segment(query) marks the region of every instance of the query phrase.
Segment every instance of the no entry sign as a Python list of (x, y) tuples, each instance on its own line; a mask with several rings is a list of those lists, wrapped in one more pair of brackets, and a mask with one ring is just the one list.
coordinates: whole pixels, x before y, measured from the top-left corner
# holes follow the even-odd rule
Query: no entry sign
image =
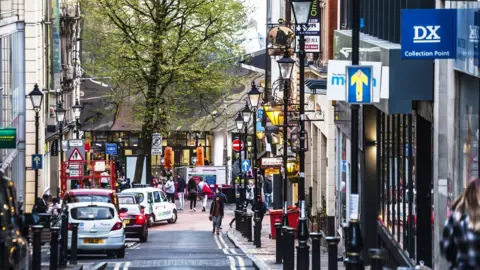
[(242, 141), (238, 139), (235, 139), (232, 143), (232, 147), (235, 152), (238, 152), (244, 149), (244, 145)]

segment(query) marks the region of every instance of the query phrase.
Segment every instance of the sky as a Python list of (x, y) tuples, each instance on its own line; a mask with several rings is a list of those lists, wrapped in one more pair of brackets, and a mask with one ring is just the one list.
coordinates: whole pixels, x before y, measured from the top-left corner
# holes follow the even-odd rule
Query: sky
[(251, 53), (259, 50), (265, 47), (266, 17), (266, 0), (245, 0), (248, 4), (254, 8), (254, 12), (250, 14), (249, 19), (254, 20), (254, 24), (251, 28), (246, 30), (245, 36), (246, 40), (244, 42), (244, 46), (247, 53)]

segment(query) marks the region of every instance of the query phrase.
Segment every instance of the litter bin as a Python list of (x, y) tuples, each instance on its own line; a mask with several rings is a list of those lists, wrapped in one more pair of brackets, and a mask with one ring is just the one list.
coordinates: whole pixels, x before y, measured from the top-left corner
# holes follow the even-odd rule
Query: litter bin
[[(270, 221), (271, 233), (272, 239), (276, 239), (276, 229), (274, 225), (277, 221), (282, 221), (283, 209), (278, 209), (280, 210), (269, 210)], [(288, 208), (287, 206), (287, 214), (289, 226), (296, 229), (298, 224), (299, 213), (299, 209), (297, 207), (293, 206), (289, 206)]]

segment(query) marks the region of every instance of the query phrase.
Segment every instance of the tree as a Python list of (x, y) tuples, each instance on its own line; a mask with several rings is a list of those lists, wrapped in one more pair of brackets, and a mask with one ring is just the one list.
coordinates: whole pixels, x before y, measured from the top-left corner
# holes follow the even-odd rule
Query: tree
[(134, 182), (139, 182), (142, 176), (144, 158), (150, 151), (152, 133), (157, 132), (165, 134), (169, 129), (169, 121), (174, 122), (180, 121), (193, 110), (197, 110), (205, 104), (213, 104), (232, 84), (232, 78), (225, 72), (241, 51), (240, 47), (241, 31), (247, 27), (247, 8), (242, 2), (233, 0), (83, 0), (82, 9), (85, 14), (83, 60), (86, 73), (109, 78), (114, 88), (111, 98), (115, 98), (123, 106), (131, 106), (135, 119), (141, 126), (139, 151), (134, 178)]

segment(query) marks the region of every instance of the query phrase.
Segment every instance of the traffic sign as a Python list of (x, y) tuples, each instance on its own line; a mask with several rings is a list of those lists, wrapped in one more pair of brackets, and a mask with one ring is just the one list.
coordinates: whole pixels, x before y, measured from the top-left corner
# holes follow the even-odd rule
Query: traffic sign
[(70, 147), (79, 147), (83, 146), (83, 140), (77, 139), (72, 139), (68, 141)]
[(246, 172), (250, 170), (250, 160), (243, 160), (242, 163), (242, 172)]
[(32, 157), (32, 169), (35, 170), (42, 169), (43, 165), (43, 158), (41, 154), (33, 154)]
[(244, 149), (244, 143), (239, 139), (235, 139), (232, 143), (232, 147), (235, 152), (238, 152)]
[(106, 154), (113, 155), (117, 155), (117, 144), (115, 143), (106, 143)]
[(79, 148), (74, 148), (74, 149), (68, 160), (70, 162), (75, 161), (73, 162), (78, 161), (84, 161), (84, 159), (82, 155), (78, 149)]
[(353, 104), (368, 104), (372, 103), (373, 75), (372, 77), (373, 70), (373, 66), (346, 66), (346, 79), (347, 102)]
[(162, 137), (159, 133), (156, 133), (152, 134), (152, 141), (151, 154), (154, 155), (162, 155)]

